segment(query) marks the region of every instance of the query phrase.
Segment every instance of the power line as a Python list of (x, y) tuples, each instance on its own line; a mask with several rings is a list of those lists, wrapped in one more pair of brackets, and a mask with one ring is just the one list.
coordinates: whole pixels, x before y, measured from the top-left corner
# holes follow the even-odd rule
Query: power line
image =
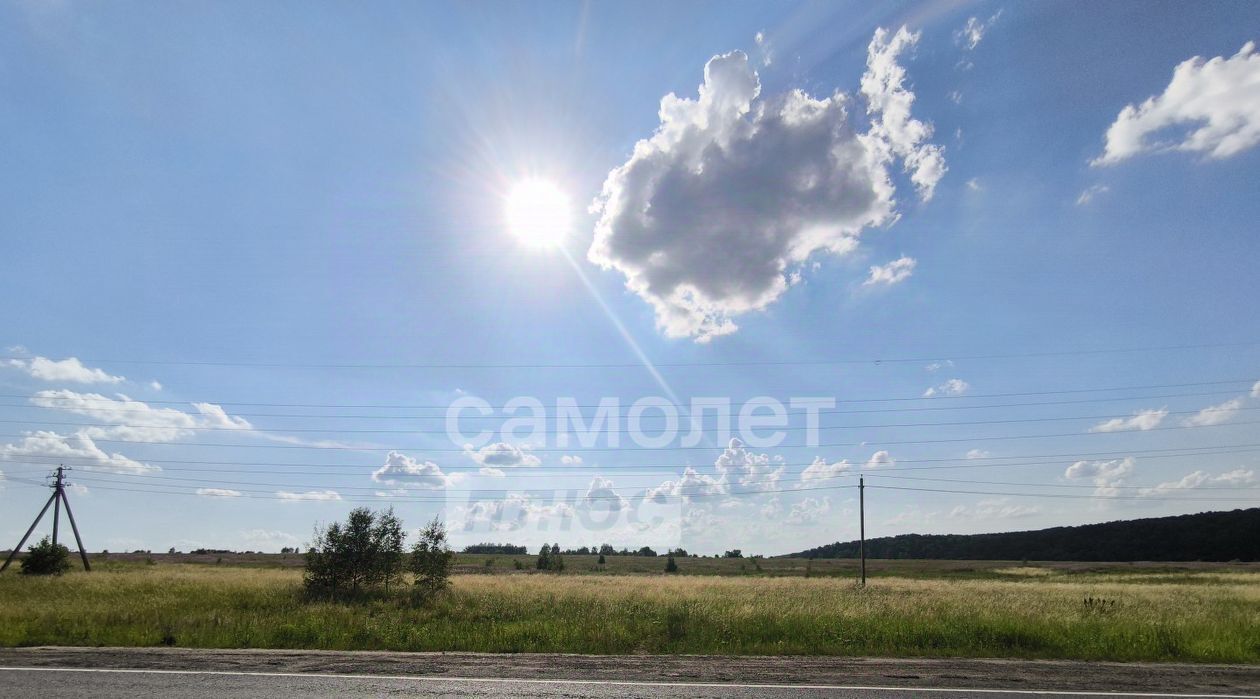
[[(1081, 415), (993, 420), (932, 422), (886, 423), (855, 425), (756, 427), (760, 431), (789, 432), (920, 427), (986, 425), (1117, 419), (1114, 414), (1099, 415)], [(167, 424), (147, 424), (122, 422), (90, 423), (60, 421), (0, 419), (0, 424), (28, 424), (66, 426), (82, 428), (98, 428), (187, 431), (238, 432), (250, 429), (259, 430), (258, 426), (247, 428), (228, 426), (190, 426)], [(342, 434), (394, 434), (439, 435), (449, 434), (448, 430), (318, 428), (286, 427), (274, 431), (293, 433)], [(541, 430), (531, 430), (531, 434), (570, 434), (576, 431), (545, 429)], [(632, 434), (634, 429), (600, 429), (601, 434)], [(1201, 410), (1167, 411), (1163, 415), (1197, 415)], [(1230, 409), (1229, 413), (1256, 410), (1260, 407), (1240, 407)]]
[[(999, 408), (1053, 406), (1094, 403), (1120, 402), (1169, 398), (1219, 396), (1246, 389), (1240, 388), (1209, 391), (1095, 398), (1060, 401), (1040, 401), (975, 405), (953, 405), (853, 410), (818, 408), (819, 414), (863, 414), (995, 409)], [(124, 401), (106, 398), (96, 399), (81, 398), (85, 394), (77, 394), (75, 398), (36, 395), (29, 397), (47, 401), (73, 402), (72, 407), (25, 403), (0, 403), (0, 407), (67, 412), (102, 412), (112, 414), (153, 414), (154, 410), (149, 408), (139, 409), (111, 407), (87, 407), (78, 404), (82, 402), (107, 402), (111, 404), (167, 404), (190, 405), (187, 401)], [(254, 418), (264, 417), (315, 419), (426, 420), (443, 420), (446, 415), (383, 415), (238, 412), (234, 410), (231, 416)], [(502, 420), (510, 417), (505, 415), (463, 415), (460, 420)], [(449, 406), (413, 406), (413, 409), (444, 409)], [(598, 405), (581, 405), (573, 407), (581, 409), (599, 409)], [(952, 398), (976, 398), (982, 396), (952, 396)], [(663, 415), (645, 415), (644, 417), (656, 419)]]
[[(1246, 390), (1256, 379), (1252, 378), (1183, 383), (1138, 385), (1034, 391), (955, 395), (939, 395), (928, 398), (921, 395), (914, 396), (837, 399), (837, 404), (915, 401), (940, 401), (1006, 397), (1023, 397), (1045, 395), (1064, 395), (1116, 391), (1198, 387), (1207, 386), (1240, 385), (1238, 390)], [(324, 403), (284, 403), (211, 400), (197, 401), (222, 406), (315, 408), (448, 409), (450, 404), (346, 404)], [(115, 404), (123, 401), (102, 396), (94, 398), (82, 397), (93, 394), (76, 394), (75, 399), (49, 395), (48, 400), (72, 400), (78, 402), (100, 402)], [(180, 400), (155, 400), (135, 401), (157, 405), (189, 405), (192, 401)], [(0, 398), (28, 399), (34, 396), (24, 394), (0, 394)], [(599, 409), (599, 404), (573, 405), (573, 407)], [(56, 393), (50, 390), (42, 393)]]
[[(1128, 457), (1150, 459), (1227, 455), (1260, 451), (1260, 443), (1194, 447), (1183, 447), (1158, 449), (1072, 452), (1053, 454), (931, 458), (897, 458), (895, 464), (939, 464), (928, 466), (911, 466), (897, 465), (866, 468), (862, 459), (833, 459), (832, 464), (849, 460), (855, 470), (876, 471), (880, 472), (1037, 466), (1062, 464), (1064, 460), (1099, 460), (1111, 457)], [(290, 475), (364, 475), (365, 471), (379, 469), (379, 465), (374, 464), (243, 461), (161, 459), (144, 462), (160, 465), (164, 470), (198, 472), (250, 473), (239, 469), (214, 469), (168, 465), (187, 464), (254, 467), (259, 468), (321, 468), (320, 471), (281, 471)], [(565, 465), (503, 466), (516, 477), (554, 477), (567, 474), (580, 474), (589, 470), (620, 472), (624, 469), (643, 468), (664, 469), (655, 472), (638, 474), (626, 473), (620, 474), (652, 476), (688, 468), (707, 476), (717, 466), (713, 464), (582, 464)], [(9, 463), (44, 468), (51, 462), (33, 460), (46, 459), (88, 467), (100, 467), (99, 461), (84, 457), (68, 457), (60, 453), (27, 454)], [(441, 467), (446, 473), (479, 470), (486, 467), (480, 464), (448, 465)], [(808, 467), (814, 462), (784, 462), (773, 462), (775, 466)], [(357, 470), (346, 472), (324, 471), (333, 468), (351, 468)], [(1055, 459), (1048, 461), (1021, 461), (1026, 459)]]
[[(1233, 427), (1260, 424), (1260, 421), (1240, 421), (1206, 425), (1183, 425), (1111, 432), (1076, 432), (1041, 434), (967, 437), (946, 439), (848, 442), (790, 445), (775, 445), (773, 449), (815, 449), (833, 447), (886, 446), (998, 441), (1125, 434), (1143, 434), (1176, 430)], [(394, 446), (390, 447), (313, 444), (253, 444), (158, 441), (88, 437), (94, 442), (103, 443), (185, 447), (189, 446), (227, 448), (271, 449), (293, 449), (370, 452), (413, 451), (432, 453), (463, 453), (468, 451), (462, 448), (433, 448), (422, 446)], [(596, 447), (573, 446), (567, 447), (529, 449), (529, 453), (570, 453), (599, 452), (713, 450), (726, 449), (721, 446), (631, 447)], [(31, 435), (0, 434), (0, 438), (21, 439)]]
[[(1015, 353), (961, 354), (948, 353), (931, 356), (907, 357), (834, 358), (811, 360), (697, 361), (693, 362), (654, 362), (656, 368), (707, 367), (793, 366), (912, 363), (940, 361), (962, 361), (1118, 354), (1246, 347), (1260, 345), (1260, 340), (1243, 342), (1165, 345), (1146, 345), (1133, 347), (1077, 349)], [(258, 361), (115, 359), (87, 357), (80, 360), (97, 364), (169, 366), (193, 366), (297, 369), (590, 369), (637, 368), (642, 366), (642, 362), (554, 363), (477, 363), (467, 362), (393, 363), (375, 362), (327, 363), (263, 362)], [(12, 355), (6, 359), (26, 359), (25, 356)]]

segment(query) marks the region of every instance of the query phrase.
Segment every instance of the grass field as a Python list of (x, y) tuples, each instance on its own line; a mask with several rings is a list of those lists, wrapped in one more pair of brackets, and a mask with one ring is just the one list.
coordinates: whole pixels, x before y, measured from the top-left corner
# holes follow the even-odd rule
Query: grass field
[[(609, 558), (611, 572), (596, 572), (593, 561), (566, 559), (572, 574), (518, 573), (510, 557), (462, 557), (450, 591), (430, 606), (413, 609), (400, 596), (353, 604), (306, 603), (300, 595), (301, 571), (288, 560), (261, 558), (240, 566), (169, 562), (156, 555), (154, 565), (131, 561), (98, 562), (93, 574), (77, 572), (58, 578), (33, 578), (7, 573), (0, 577), (0, 645), (100, 645), (481, 651), (490, 652), (808, 654), (1003, 657), (1260, 663), (1260, 570), (1249, 566), (880, 561), (866, 590), (852, 583), (852, 561), (763, 560), (757, 573), (750, 562), (687, 559), (679, 563), (689, 575), (646, 574), (664, 563), (659, 559)], [(1085, 603), (1087, 598), (1106, 599), (1107, 604)]]

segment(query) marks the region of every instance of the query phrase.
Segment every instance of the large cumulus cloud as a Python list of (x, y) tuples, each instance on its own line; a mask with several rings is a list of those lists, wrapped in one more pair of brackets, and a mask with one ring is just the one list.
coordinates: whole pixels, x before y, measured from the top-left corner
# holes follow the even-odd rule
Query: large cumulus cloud
[(669, 337), (693, 337), (702, 342), (737, 330), (733, 317), (769, 306), (790, 286), (794, 271), (814, 253), (846, 254), (854, 249), (863, 230), (895, 221), (896, 209), (889, 166), (899, 158), (923, 199), (928, 199), (946, 168), (940, 147), (925, 144), (932, 127), (909, 116), (914, 97), (904, 86), (905, 73), (896, 62), (898, 55), (913, 45), (918, 36), (903, 29), (893, 35), (880, 29), (871, 43), (861, 90), (871, 122), (865, 131), (851, 123), (851, 98), (840, 92), (819, 99), (799, 90), (763, 98), (759, 78), (742, 51), (716, 56), (706, 64), (696, 100), (669, 94), (660, 102), (660, 125), (652, 136), (637, 143), (629, 160), (609, 173), (594, 208), (599, 215), (589, 260), (625, 275), (628, 288), (653, 305), (660, 329)]

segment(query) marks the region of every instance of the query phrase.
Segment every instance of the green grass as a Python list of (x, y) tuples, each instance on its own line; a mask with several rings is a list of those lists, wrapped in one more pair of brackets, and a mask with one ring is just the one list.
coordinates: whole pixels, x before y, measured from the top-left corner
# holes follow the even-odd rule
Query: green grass
[[(59, 578), (0, 575), (0, 645), (97, 645), (478, 651), (493, 652), (800, 654), (1003, 657), (1260, 663), (1260, 575), (1251, 568), (1088, 566), (900, 562), (916, 575), (881, 575), (861, 590), (847, 577), (777, 573), (713, 575), (581, 574), (459, 574), (449, 592), (429, 607), (413, 608), (399, 596), (352, 604), (305, 603), (300, 595), (300, 569), (166, 563), (150, 565), (109, 561), (90, 574), (78, 572)], [(1084, 604), (1086, 596), (1116, 601), (1100, 611)], [(491, 567), (512, 568), (511, 557), (497, 556)], [(477, 562), (461, 560), (461, 569), (475, 569)]]

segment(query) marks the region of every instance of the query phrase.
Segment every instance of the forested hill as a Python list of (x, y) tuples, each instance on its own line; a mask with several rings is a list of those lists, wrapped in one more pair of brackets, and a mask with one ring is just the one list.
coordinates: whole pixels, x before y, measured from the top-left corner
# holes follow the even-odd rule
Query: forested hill
[[(866, 540), (866, 555), (870, 558), (901, 559), (1091, 561), (1260, 561), (1260, 507), (1241, 510), (1121, 521), (1029, 531), (967, 535), (926, 535), (912, 534)], [(790, 555), (813, 558), (854, 558), (859, 556), (859, 542), (851, 541), (826, 545)]]

